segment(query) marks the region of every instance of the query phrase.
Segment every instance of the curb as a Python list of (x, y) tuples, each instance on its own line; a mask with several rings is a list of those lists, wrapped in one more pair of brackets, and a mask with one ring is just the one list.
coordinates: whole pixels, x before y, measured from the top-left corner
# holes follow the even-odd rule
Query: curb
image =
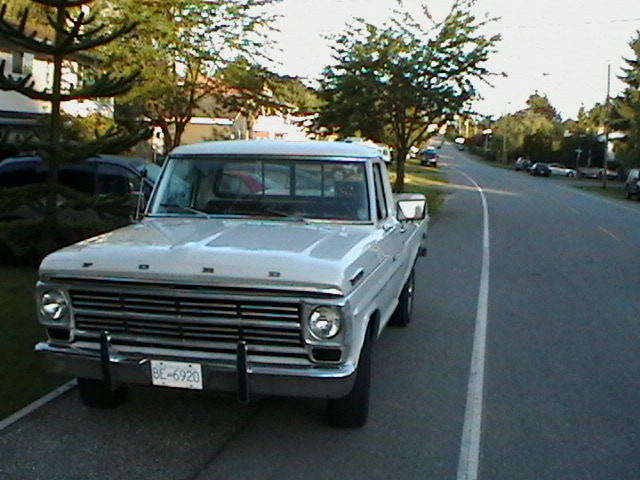
[(0, 421), (0, 432), (17, 422), (41, 407), (49, 403), (58, 397), (72, 389), (77, 385), (77, 380), (73, 379), (40, 398), (23, 408)]

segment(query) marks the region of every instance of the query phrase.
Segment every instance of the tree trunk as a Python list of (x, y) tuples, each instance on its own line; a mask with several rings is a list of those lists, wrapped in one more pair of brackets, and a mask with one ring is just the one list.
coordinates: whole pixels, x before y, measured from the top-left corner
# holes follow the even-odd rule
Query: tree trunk
[[(56, 234), (58, 227), (57, 203), (58, 197), (58, 176), (60, 160), (60, 136), (62, 132), (61, 101), (63, 53), (55, 53), (53, 57), (54, 66), (51, 105), (51, 112), (49, 130), (49, 144), (50, 148), (48, 152), (41, 152), (42, 160), (48, 164), (47, 187), (42, 237), (40, 246), (41, 254), (45, 255), (53, 251), (56, 246)], [(57, 6), (56, 25), (59, 27), (56, 32), (55, 45), (60, 45), (65, 39), (61, 32), (65, 22), (65, 10), (64, 6)]]
[(408, 151), (406, 147), (399, 146), (396, 150), (396, 177), (394, 185), (394, 193), (404, 193), (404, 186), (405, 168)]

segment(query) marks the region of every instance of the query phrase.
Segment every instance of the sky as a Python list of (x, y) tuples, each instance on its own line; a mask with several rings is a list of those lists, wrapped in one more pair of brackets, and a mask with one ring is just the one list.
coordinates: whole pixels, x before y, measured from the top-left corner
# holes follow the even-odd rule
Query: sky
[[(473, 103), (473, 109), (481, 114), (497, 117), (526, 108), (526, 98), (535, 93), (545, 95), (564, 119), (575, 118), (581, 105), (588, 110), (598, 102), (604, 103), (607, 93), (607, 72), (610, 64), (610, 93), (613, 97), (622, 91), (624, 84), (617, 78), (625, 65), (623, 58), (632, 58), (630, 43), (640, 29), (640, 0), (476, 0), (474, 11), (481, 19), (486, 14), (497, 19), (482, 30), (487, 35), (501, 34), (502, 40), (486, 65), (492, 72), (505, 72), (507, 77), (490, 79), (493, 87), (479, 83), (478, 88), (483, 100)], [(273, 10), (281, 16), (275, 25), (280, 31), (275, 37), (280, 50), (272, 54), (279, 64), (275, 69), (280, 73), (301, 77), (311, 82), (319, 77), (324, 67), (332, 62), (330, 44), (323, 36), (344, 31), (346, 23), (357, 15), (372, 23), (380, 23), (387, 19), (397, 0), (282, 0)], [(443, 18), (452, 4), (452, 0), (425, 0), (435, 18)], [(408, 8), (418, 11), (421, 0), (404, 0)]]

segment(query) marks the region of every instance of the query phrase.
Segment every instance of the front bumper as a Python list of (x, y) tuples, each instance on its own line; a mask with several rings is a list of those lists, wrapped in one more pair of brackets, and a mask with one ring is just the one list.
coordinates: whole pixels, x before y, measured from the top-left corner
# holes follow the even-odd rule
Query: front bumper
[(224, 361), (203, 359), (182, 354), (152, 356), (119, 352), (110, 349), (108, 342), (104, 340), (100, 350), (92, 350), (66, 345), (60, 345), (42, 342), (35, 345), (35, 351), (48, 371), (69, 376), (104, 380), (113, 388), (122, 385), (152, 385), (150, 360), (159, 360), (197, 362), (202, 366), (203, 390), (237, 392), (240, 400), (244, 402), (249, 400), (250, 395), (272, 395), (325, 398), (341, 398), (352, 390), (356, 374), (355, 366), (349, 364), (335, 365), (288, 366), (256, 365), (247, 360), (246, 354), (239, 353), (236, 359)]

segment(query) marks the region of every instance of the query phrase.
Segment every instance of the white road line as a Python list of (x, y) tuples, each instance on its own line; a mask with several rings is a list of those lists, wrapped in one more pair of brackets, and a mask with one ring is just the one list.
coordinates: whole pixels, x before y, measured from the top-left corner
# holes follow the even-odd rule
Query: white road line
[(615, 240), (619, 242), (621, 241), (620, 238), (605, 228), (601, 226), (598, 226), (599, 229), (603, 232), (611, 237)]
[(0, 431), (1, 431), (17, 422), (28, 415), (71, 389), (76, 386), (77, 383), (75, 379), (74, 379), (53, 390), (53, 391), (36, 400), (30, 404), (0, 421)]
[(459, 171), (474, 184), (480, 195), (482, 201), (483, 215), (482, 265), (478, 298), (473, 347), (464, 421), (457, 475), (457, 480), (476, 480), (478, 477), (482, 422), (485, 359), (488, 312), (490, 257), (489, 215), (486, 197), (482, 188), (466, 173)]

